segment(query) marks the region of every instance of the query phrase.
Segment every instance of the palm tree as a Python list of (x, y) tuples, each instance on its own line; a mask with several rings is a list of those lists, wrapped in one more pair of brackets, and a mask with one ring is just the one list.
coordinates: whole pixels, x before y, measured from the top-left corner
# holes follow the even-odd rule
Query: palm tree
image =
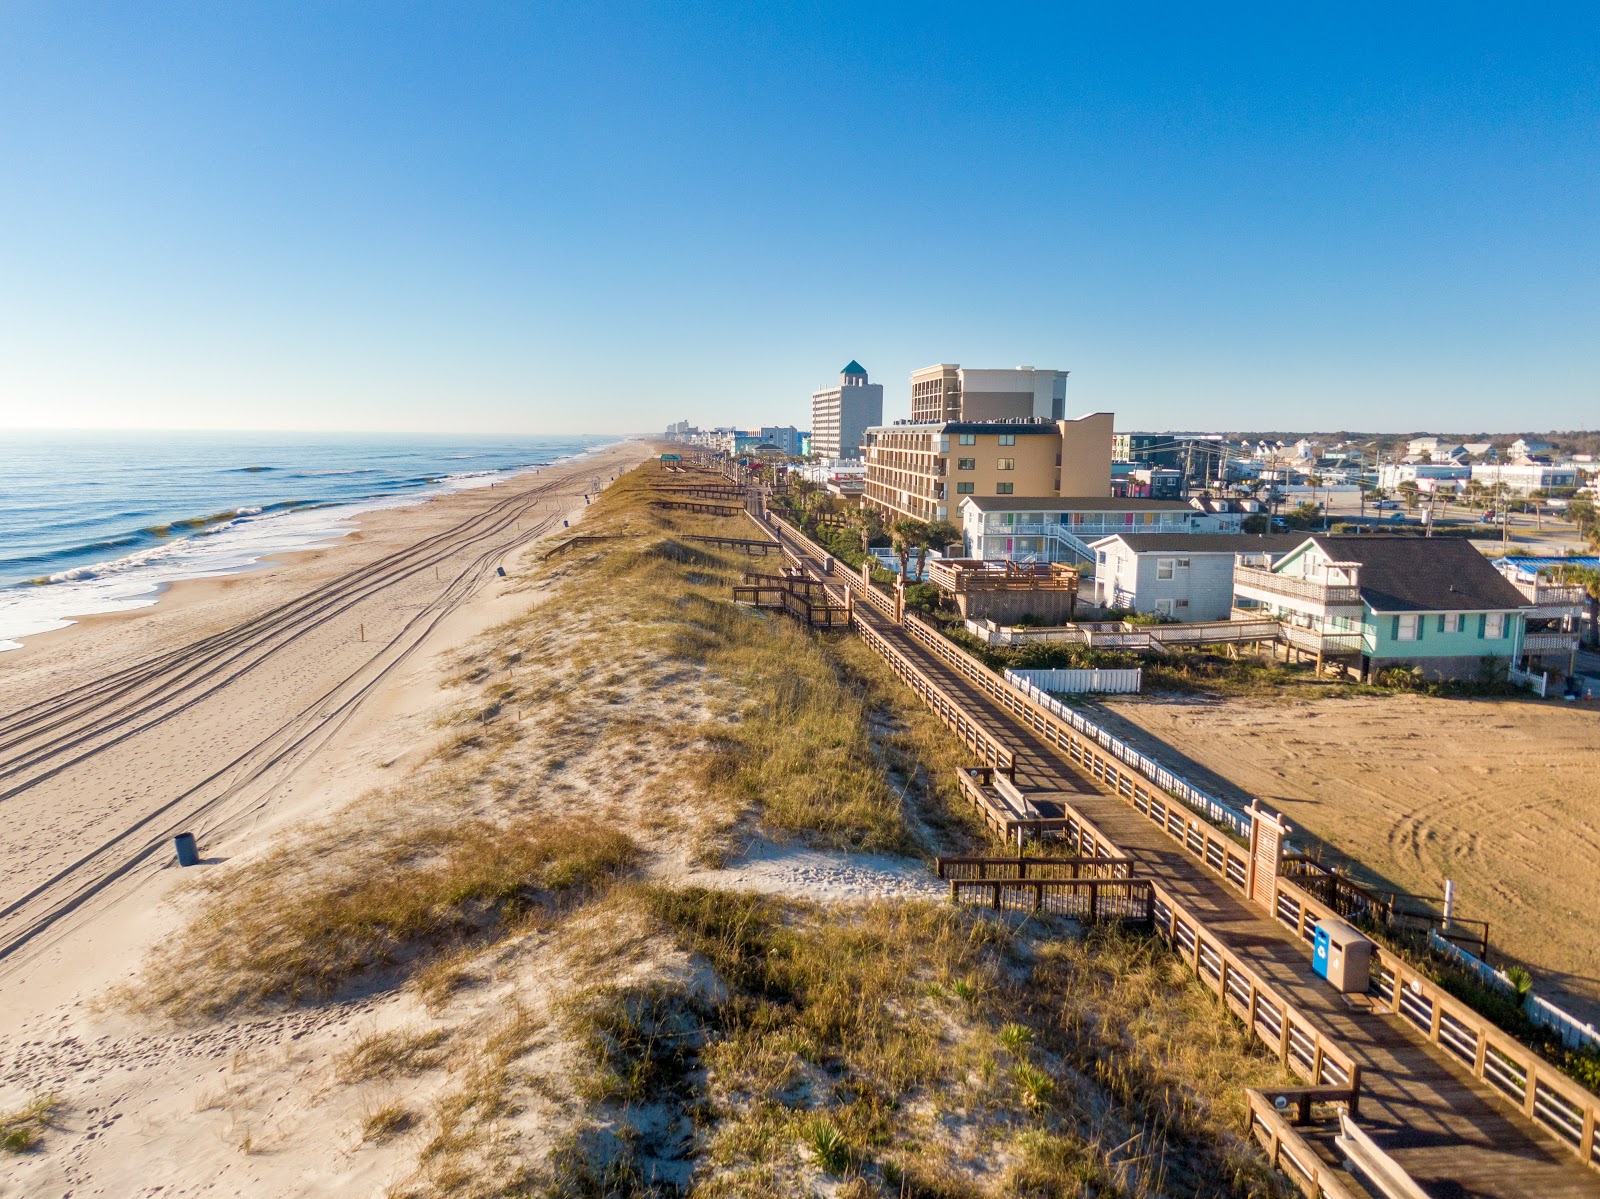
[(1593, 567), (1562, 564), (1551, 569), (1550, 574), (1561, 584), (1583, 587), (1588, 601), (1591, 646), (1600, 647), (1600, 570)]
[(884, 527), (881, 514), (874, 508), (862, 502), (854, 512), (853, 519), (861, 538), (862, 551), (864, 558), (869, 552), (871, 541), (882, 535)]
[(890, 528), (893, 547), (899, 559), (901, 581), (909, 581), (908, 571), (910, 554), (913, 549), (926, 545), (928, 526), (926, 522), (909, 517), (897, 520)]

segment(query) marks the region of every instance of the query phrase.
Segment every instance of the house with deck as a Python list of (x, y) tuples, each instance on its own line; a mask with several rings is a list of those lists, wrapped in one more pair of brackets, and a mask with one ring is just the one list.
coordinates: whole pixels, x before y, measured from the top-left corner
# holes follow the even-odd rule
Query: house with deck
[(1426, 677), (1468, 679), (1521, 662), (1527, 653), (1527, 615), (1533, 604), (1465, 539), (1385, 536), (1312, 535), (1269, 567), (1236, 564), (1233, 583), (1236, 616), (1278, 619), (1294, 652), (1322, 663), (1333, 658), (1357, 668), (1363, 679), (1389, 667), (1420, 668)]
[(1093, 598), (1096, 605), (1186, 622), (1227, 620), (1233, 603), (1233, 577), (1236, 562), (1265, 569), (1302, 543), (1305, 535), (1257, 535), (1238, 533), (1118, 533), (1090, 543), (1096, 555)]
[(1189, 501), (1141, 499), (1109, 496), (968, 496), (962, 499), (959, 507), (967, 557), (995, 560), (1058, 562), (1093, 565), (1098, 560), (1091, 543), (1115, 532), (1169, 533), (1174, 534), (1238, 532), (1243, 520), (1242, 514), (1207, 512)]

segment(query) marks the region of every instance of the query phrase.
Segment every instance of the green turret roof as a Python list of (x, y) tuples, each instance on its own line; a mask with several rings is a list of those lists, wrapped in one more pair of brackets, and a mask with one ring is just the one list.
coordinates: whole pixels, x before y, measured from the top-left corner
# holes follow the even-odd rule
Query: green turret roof
[(867, 375), (866, 371), (857, 361), (853, 360), (843, 369), (841, 373), (847, 375)]

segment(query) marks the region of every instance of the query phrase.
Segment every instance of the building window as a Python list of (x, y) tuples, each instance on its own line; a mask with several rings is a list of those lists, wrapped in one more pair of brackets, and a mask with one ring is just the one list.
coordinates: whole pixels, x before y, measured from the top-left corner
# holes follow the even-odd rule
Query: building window
[(1465, 613), (1457, 614), (1453, 617), (1453, 630), (1456, 634), (1465, 632), (1467, 618)]
[(975, 458), (958, 458), (958, 470), (965, 471), (971, 471), (975, 469)]
[(1180, 558), (1176, 560), (1176, 567), (1179, 569), (1189, 569), (1191, 566), (1191, 559)]
[(1174, 576), (1174, 559), (1159, 559), (1157, 563), (1157, 578), (1160, 580), (1171, 580)]
[(997, 470), (1004, 471), (1009, 471), (1014, 469), (1015, 458), (999, 458), (997, 461)]
[(957, 482), (956, 489), (958, 494), (973, 494), (975, 489), (975, 484), (972, 482)]
[(998, 437), (998, 444), (1001, 446), (1014, 446), (1016, 443), (1016, 434), (1000, 434)]
[(1502, 613), (1492, 613), (1485, 616), (1484, 637), (1488, 639), (1500, 639), (1505, 636), (1506, 616)]
[(958, 444), (964, 446), (971, 446), (976, 444), (976, 435), (969, 433), (958, 434)]
[(1420, 617), (1416, 614), (1408, 614), (1395, 617), (1394, 640), (1399, 641), (1415, 641), (1420, 639)]
[(1008, 482), (996, 484), (996, 495), (1008, 495), (1013, 494), (1014, 485)]

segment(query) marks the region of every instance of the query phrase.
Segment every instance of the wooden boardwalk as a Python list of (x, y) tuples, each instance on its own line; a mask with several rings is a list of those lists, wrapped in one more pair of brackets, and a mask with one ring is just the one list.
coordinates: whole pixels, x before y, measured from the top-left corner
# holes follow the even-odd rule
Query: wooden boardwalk
[[(1227, 887), (1144, 816), (1085, 777), (1056, 748), (868, 602), (855, 604), (856, 618), (955, 698), (1011, 751), (1016, 783), (1044, 814), (1065, 815), (1069, 805), (1126, 854), (1140, 859), (1141, 874), (1156, 880), (1226, 945), (1364, 1067), (1360, 1126), (1431, 1195), (1531, 1199), (1600, 1196), (1600, 1173), (1585, 1167), (1557, 1139), (1517, 1113), (1511, 1105), (1394, 1016), (1371, 1010), (1364, 997), (1343, 997), (1312, 973), (1308, 951), (1296, 935)], [(845, 567), (824, 576), (821, 563), (804, 543), (793, 540), (779, 527), (779, 536), (810, 572), (840, 587), (858, 587), (861, 581)], [(1331, 1162), (1331, 1149), (1318, 1145)]]

